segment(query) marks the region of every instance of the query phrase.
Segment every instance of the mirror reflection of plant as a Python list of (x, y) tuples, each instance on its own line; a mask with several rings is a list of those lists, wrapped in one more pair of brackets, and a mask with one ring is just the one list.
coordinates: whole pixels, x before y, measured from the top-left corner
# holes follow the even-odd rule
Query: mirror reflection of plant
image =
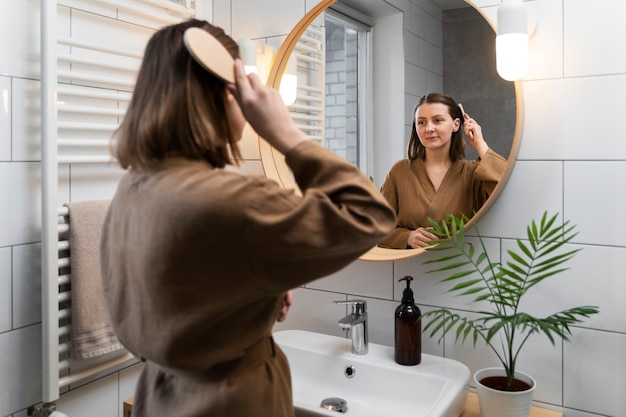
[(506, 390), (513, 390), (516, 363), (521, 350), (532, 334), (544, 334), (554, 346), (556, 336), (568, 341), (571, 334), (570, 326), (581, 323), (583, 319), (599, 312), (598, 306), (581, 306), (558, 312), (541, 319), (519, 310), (521, 300), (528, 290), (544, 280), (568, 269), (562, 266), (582, 249), (573, 249), (565, 252), (559, 251), (578, 234), (568, 221), (561, 224), (556, 221), (558, 214), (549, 218), (546, 211), (538, 225), (534, 220), (527, 228), (527, 242), (517, 238), (517, 250), (507, 250), (509, 259), (505, 263), (492, 261), (486, 249), (482, 238), (475, 227), (479, 245), (478, 251), (466, 238), (465, 227), (468, 217), (459, 218), (447, 214), (443, 222), (430, 221), (434, 232), (439, 238), (428, 251), (448, 252), (444, 255), (427, 261), (424, 263), (443, 265), (427, 272), (444, 272), (451, 273), (441, 281), (456, 284), (447, 291), (458, 295), (473, 296), (475, 302), (487, 301), (490, 305), (490, 311), (477, 311), (478, 318), (470, 319), (444, 308), (425, 313), (420, 318), (427, 321), (423, 331), (431, 329), (430, 338), (441, 331), (440, 342), (446, 334), (455, 329), (455, 342), (465, 342), (470, 335), (475, 346), (480, 338), (491, 348), (505, 369), (507, 377)]

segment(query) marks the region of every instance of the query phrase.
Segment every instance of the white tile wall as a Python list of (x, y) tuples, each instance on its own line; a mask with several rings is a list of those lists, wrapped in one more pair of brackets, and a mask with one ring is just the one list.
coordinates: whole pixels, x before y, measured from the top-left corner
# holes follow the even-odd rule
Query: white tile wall
[(36, 325), (0, 334), (0, 376), (0, 415), (4, 416), (27, 407), (29, 405), (38, 403), (41, 399), (41, 325)]
[(12, 100), (13, 107), (12, 128), (12, 160), (17, 161), (41, 161), (40, 140), (41, 131), (40, 112), (40, 82), (36, 80), (32, 80), (19, 78), (14, 78)]
[(13, 282), (12, 289), (13, 307), (12, 311), (13, 317), (13, 328), (15, 329), (32, 325), (41, 322), (41, 297), (35, 296), (41, 293), (41, 243), (33, 243), (35, 244), (18, 245), (13, 247)]
[[(287, 35), (304, 15), (306, 11), (305, 0), (293, 0), (289, 1), (281, 0), (267, 0), (262, 2), (246, 2), (232, 1), (230, 6), (232, 14), (230, 16), (232, 27), (232, 35), (235, 39), (244, 38), (248, 38), (253, 39), (261, 37), (269, 37), (277, 35)], [(276, 19), (278, 15), (281, 19)], [(215, 24), (221, 24), (219, 21)]]
[(564, 402), (567, 407), (609, 416), (626, 416), (626, 403), (623, 393), (626, 380), (626, 334), (615, 333), (584, 329), (574, 329), (574, 337), (571, 343), (565, 344), (564, 351)]
[(0, 15), (0, 52), (0, 75), (6, 75), (25, 78), (38, 78), (39, 72), (39, 53), (40, 25), (39, 21), (40, 11), (39, 0), (25, 0), (20, 2), (4, 1), (1, 6), (3, 11)]
[(11, 248), (7, 247), (8, 248), (0, 248), (0, 334), (11, 330), (12, 326), (11, 320), (12, 300), (12, 293), (11, 289), (12, 285), (11, 280), (12, 265), (11, 252)]
[[(511, 238), (526, 237), (526, 227), (532, 220), (539, 219), (546, 210), (550, 215), (563, 212), (563, 163), (558, 161), (527, 161), (517, 160), (513, 172), (507, 183), (506, 187), (498, 198), (491, 210), (479, 223), (479, 230), (485, 236), (497, 236)], [(522, 150), (526, 145), (526, 136), (522, 144)]]
[[(534, 338), (523, 353), (519, 367), (533, 374), (540, 385), (535, 399), (551, 407), (564, 407), (567, 417), (625, 416), (626, 408), (621, 389), (626, 373), (626, 333), (623, 302), (626, 246), (623, 235), (624, 187), (626, 150), (620, 115), (626, 114), (626, 56), (621, 52), (626, 40), (626, 4), (620, 0), (540, 0), (525, 1), (539, 25), (530, 45), (531, 65), (522, 86), (525, 116), (523, 137), (518, 161), (506, 189), (478, 226), (491, 245), (511, 246), (511, 238), (524, 237), (526, 224), (544, 212), (561, 213), (580, 227), (575, 247), (585, 248), (571, 262), (572, 269), (535, 289), (526, 306), (541, 313), (580, 304), (599, 304), (602, 313), (574, 329), (573, 340), (553, 348), (545, 339)], [(0, 38), (12, 42), (0, 41), (0, 92), (8, 91), (0, 105), (0, 319), (0, 415), (25, 416), (24, 408), (41, 400), (39, 379), (40, 365), (40, 336), (37, 276), (39, 229), (39, 165), (36, 147), (38, 131), (36, 97), (39, 49), (39, 1), (27, 0), (20, 2), (3, 2), (0, 6)], [(308, 329), (341, 336), (336, 321), (346, 312), (331, 301), (359, 296), (368, 300), (371, 341), (392, 346), (392, 316), (401, 296), (397, 278), (413, 274), (415, 296), (423, 311), (438, 305), (464, 309), (469, 306), (444, 293), (437, 276), (426, 276), (422, 258), (386, 264), (356, 262), (343, 270), (295, 291), (294, 304), (286, 322), (275, 327)], [(293, 25), (318, 2), (314, 0), (275, 0), (269, 1), (202, 1), (205, 14), (235, 37), (263, 38), (277, 48)], [(436, 74), (438, 33), (431, 30), (438, 20), (429, 0), (389, 0), (405, 12), (406, 80), (404, 104), (409, 114), (420, 92), (440, 89), (441, 81)], [(60, 410), (71, 415), (121, 416), (121, 402), (131, 396), (140, 364), (63, 395)], [(59, 202), (111, 197), (120, 174), (115, 167), (60, 166)], [(424, 352), (449, 356), (466, 362), (472, 370), (495, 362), (487, 349), (442, 343), (424, 336)], [(69, 6), (78, 0), (62, 0), (60, 33), (69, 34), (70, 28), (85, 33), (98, 25), (99, 17), (69, 13)], [(246, 141), (241, 144), (248, 161), (241, 170), (260, 174), (254, 143)], [(487, 17), (493, 20), (500, 0), (475, 0)], [(152, 29), (142, 28), (134, 36), (147, 37)], [(413, 34), (419, 34), (430, 43), (426, 49)], [(426, 11), (416, 21), (409, 17), (419, 9)], [(429, 68), (422, 73), (410, 67)]]
[(349, 293), (360, 296), (388, 299), (393, 299), (393, 285), (390, 279), (393, 264), (380, 262), (372, 263), (359, 261), (351, 264), (339, 271), (326, 277), (307, 284), (308, 288), (318, 289), (340, 293)]
[(0, 76), (0, 161), (9, 161), (11, 158), (11, 97), (12, 93), (11, 84), (11, 79), (8, 77)]
[[(626, 307), (619, 295), (626, 295), (626, 283), (622, 271), (626, 270), (626, 248), (621, 248), (590, 245), (568, 245), (569, 249), (582, 249), (568, 264), (570, 269), (557, 276), (550, 278), (531, 290), (526, 300), (529, 309), (545, 315), (576, 306), (587, 305), (594, 305), (599, 307), (601, 313), (583, 321), (582, 326), (602, 330), (626, 333)], [(601, 267), (602, 273), (597, 272)]]
[[(622, 92), (626, 90), (626, 74), (616, 74), (599, 77), (588, 77), (553, 80), (530, 81), (524, 83), (525, 116), (524, 135), (518, 159), (613, 160), (626, 158), (626, 144), (618, 132), (619, 125), (604, 121), (608, 112), (617, 115), (626, 114), (626, 105)], [(619, 115), (614, 121), (618, 123)], [(549, 113), (550, 117), (542, 117)]]
[[(590, 244), (626, 247), (626, 220), (623, 214), (626, 210), (626, 154), (622, 161), (573, 161), (565, 163), (564, 203), (566, 216), (579, 225), (581, 232), (575, 241)], [(589, 210), (589, 205), (593, 206), (593, 210)]]
[(40, 164), (31, 162), (19, 163), (0, 163), (0, 192), (4, 197), (4, 202), (0, 207), (0, 247), (5, 246), (35, 242), (40, 240), (40, 220), (41, 216), (39, 191), (40, 177)]
[(87, 415), (95, 417), (101, 417), (122, 416), (119, 414), (119, 404), (128, 398), (120, 398), (118, 374), (113, 374), (64, 394), (56, 403), (57, 409), (70, 417)]
[(564, 3), (563, 21), (564, 43), (563, 51), (564, 63), (564, 73), (566, 77), (594, 76), (621, 73), (626, 72), (626, 55), (618, 52), (626, 40), (626, 26), (622, 23), (626, 12), (626, 3), (614, 0), (602, 0), (594, 1), (594, 10), (604, 11), (602, 19), (590, 19), (589, 3), (584, 0), (571, 0)]

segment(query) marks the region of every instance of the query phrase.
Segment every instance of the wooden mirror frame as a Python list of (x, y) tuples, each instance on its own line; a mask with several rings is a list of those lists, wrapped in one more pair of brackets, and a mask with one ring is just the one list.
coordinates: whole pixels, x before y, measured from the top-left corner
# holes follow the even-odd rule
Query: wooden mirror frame
[[(318, 16), (338, 0), (323, 0), (302, 18), (289, 34), (277, 52), (266, 84), (278, 89), (290, 56), (298, 41), (309, 26)], [(486, 202), (467, 224), (467, 231), (484, 216), (493, 205), (501, 193), (509, 179), (515, 164), (521, 143), (523, 124), (523, 101), (521, 84), (518, 80), (514, 82), (516, 101), (516, 122), (514, 136), (505, 171), (490, 197)], [(262, 165), (266, 176), (276, 181), (284, 188), (299, 190), (290, 170), (285, 163), (283, 155), (269, 145), (266, 141), (259, 137), (259, 146)], [(374, 247), (359, 258), (360, 260), (380, 262), (396, 261), (414, 257), (424, 253), (426, 249), (422, 248), (414, 249), (393, 249)], [(469, 5), (479, 12), (495, 31), (494, 26), (481, 10), (469, 0), (465, 0)]]

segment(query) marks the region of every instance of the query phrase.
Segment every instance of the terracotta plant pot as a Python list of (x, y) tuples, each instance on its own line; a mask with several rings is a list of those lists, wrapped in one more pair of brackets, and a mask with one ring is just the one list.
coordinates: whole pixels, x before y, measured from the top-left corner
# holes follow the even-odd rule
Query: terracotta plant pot
[(532, 403), (533, 395), (536, 386), (536, 382), (531, 376), (519, 371), (515, 371), (515, 378), (523, 383), (527, 384), (530, 388), (519, 391), (505, 391), (492, 388), (480, 382), (486, 378), (495, 377), (507, 377), (504, 368), (486, 368), (478, 371), (474, 374), (474, 381), (476, 385), (480, 408), (482, 417), (529, 417)]

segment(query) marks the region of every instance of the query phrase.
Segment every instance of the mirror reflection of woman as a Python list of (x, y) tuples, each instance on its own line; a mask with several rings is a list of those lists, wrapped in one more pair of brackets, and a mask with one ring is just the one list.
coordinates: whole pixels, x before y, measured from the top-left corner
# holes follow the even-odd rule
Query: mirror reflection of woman
[[(400, 249), (427, 247), (428, 241), (436, 238), (429, 230), (429, 218), (439, 221), (447, 214), (472, 216), (484, 204), (502, 176), (506, 166), (506, 160), (489, 148), (483, 136), (481, 125), (461, 110), (453, 98), (445, 94), (429, 93), (421, 98), (416, 105), (408, 150), (408, 157), (394, 164), (380, 189), (397, 214), (396, 229), (378, 244), (382, 247)], [(475, 161), (465, 160), (465, 145), (463, 131), (469, 144), (480, 157)]]

